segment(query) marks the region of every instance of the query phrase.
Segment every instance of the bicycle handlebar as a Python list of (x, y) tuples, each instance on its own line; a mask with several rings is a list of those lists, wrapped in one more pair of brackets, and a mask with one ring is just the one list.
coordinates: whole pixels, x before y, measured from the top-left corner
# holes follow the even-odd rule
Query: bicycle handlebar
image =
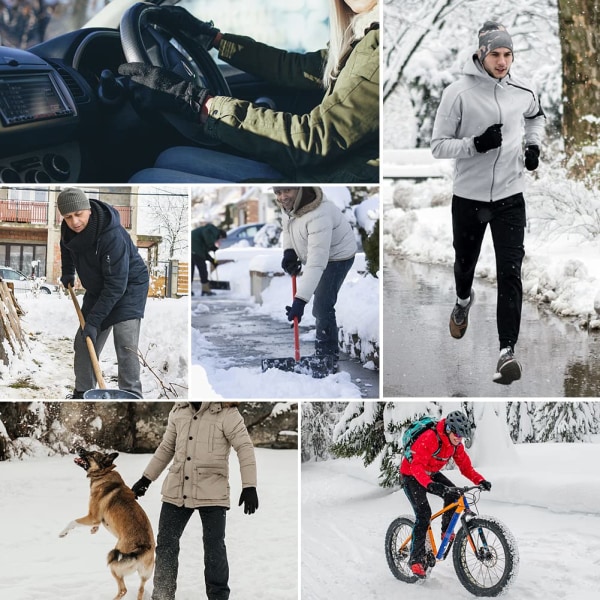
[(449, 489), (456, 492), (460, 493), (461, 495), (468, 492), (475, 490), (483, 491), (487, 491), (485, 489), (481, 487), (481, 483), (477, 485), (459, 487), (461, 486), (449, 486)]

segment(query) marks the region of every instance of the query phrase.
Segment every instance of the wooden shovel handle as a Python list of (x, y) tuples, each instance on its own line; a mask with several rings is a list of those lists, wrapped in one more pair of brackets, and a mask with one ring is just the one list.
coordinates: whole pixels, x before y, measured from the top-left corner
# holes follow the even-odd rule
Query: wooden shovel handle
[[(106, 387), (93, 343), (91, 339), (86, 336), (85, 340), (87, 345), (90, 358), (97, 382), (100, 389), (106, 389)], [(70, 283), (68, 285), (68, 290), (76, 310), (79, 320), (81, 329), (83, 330), (85, 326), (85, 320), (74, 291)]]

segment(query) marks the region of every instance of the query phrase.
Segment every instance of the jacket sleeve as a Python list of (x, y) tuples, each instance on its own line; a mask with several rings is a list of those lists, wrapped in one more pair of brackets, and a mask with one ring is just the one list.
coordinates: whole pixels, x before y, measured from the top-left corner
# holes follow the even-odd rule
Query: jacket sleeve
[(440, 104), (437, 110), (432, 133), (431, 146), (432, 153), (435, 158), (445, 159), (450, 158), (463, 158), (474, 156), (477, 152), (472, 137), (457, 138), (462, 118), (462, 106), (461, 99), (450, 86), (444, 90)]
[(71, 252), (68, 250), (61, 240), (60, 244), (61, 258), (61, 276), (64, 277), (66, 276), (75, 278), (76, 271), (75, 266)]
[(101, 266), (103, 285), (102, 289), (95, 304), (86, 316), (86, 322), (99, 329), (103, 322), (126, 291), (129, 274), (129, 256), (128, 245), (122, 236), (127, 234), (118, 230), (115, 235), (103, 236), (99, 242), (98, 254)]
[(241, 475), (242, 487), (257, 487), (257, 478), (256, 463), (253, 443), (249, 435), (242, 416), (236, 408), (227, 408), (228, 413), (225, 417), (223, 423), (223, 431), (225, 436), (237, 454)]
[(534, 93), (530, 109), (524, 115), (525, 145), (536, 145), (541, 146), (544, 135), (546, 118), (540, 103), (538, 95)]
[(480, 484), (485, 478), (473, 468), (471, 461), (462, 444), (458, 444), (454, 457), (454, 461), (462, 474), (476, 485)]
[(156, 480), (162, 472), (170, 463), (174, 456), (176, 443), (177, 433), (173, 415), (177, 407), (174, 407), (169, 414), (167, 426), (162, 440), (160, 444), (146, 468), (143, 475), (152, 481)]
[(410, 461), (411, 473), (422, 486), (426, 488), (433, 481), (428, 473), (429, 469), (428, 464), (431, 458), (438, 448), (438, 440), (436, 434), (433, 430), (428, 430), (422, 434), (416, 439), (411, 448), (412, 452), (412, 460)]
[(283, 86), (308, 89), (313, 89), (321, 87), (321, 77), (327, 56), (327, 50), (305, 53), (295, 53), (277, 49), (256, 41), (249, 37), (230, 34), (224, 34), (219, 46), (219, 58), (242, 70)]
[(205, 130), (208, 135), (242, 152), (252, 153), (252, 159), (268, 163), (286, 175), (292, 176), (299, 170), (309, 167), (324, 166), (373, 140), (379, 134), (379, 65), (378, 32), (372, 32), (371, 43), (376, 37), (377, 43), (369, 46), (366, 38), (352, 51), (358, 55), (351, 57), (341, 71), (333, 90), (327, 92), (320, 104), (307, 114), (297, 115), (256, 106), (247, 101), (221, 96), (214, 96)]
[(321, 214), (313, 218), (309, 216), (307, 223), (307, 241), (308, 247), (306, 261), (303, 270), (303, 274), (298, 280), (298, 285), (296, 297), (308, 302), (311, 298), (320, 280), (329, 260), (333, 227), (330, 217), (326, 214)]

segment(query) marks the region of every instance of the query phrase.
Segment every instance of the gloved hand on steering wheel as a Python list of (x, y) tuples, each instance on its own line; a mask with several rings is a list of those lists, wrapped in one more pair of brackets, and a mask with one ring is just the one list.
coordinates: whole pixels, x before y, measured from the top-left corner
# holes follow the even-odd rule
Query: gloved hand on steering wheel
[(213, 21), (206, 22), (198, 19), (181, 6), (161, 6), (161, 21), (170, 31), (174, 32), (179, 31), (186, 34), (190, 37), (206, 50), (210, 49), (217, 46), (220, 39), (220, 30), (214, 27)]
[(132, 95), (134, 106), (142, 112), (151, 111), (163, 111), (179, 114), (192, 121), (199, 122), (202, 109), (206, 101), (211, 95), (207, 89), (195, 85), (169, 70), (143, 63), (127, 63), (119, 66), (119, 74), (130, 78), (127, 87)]

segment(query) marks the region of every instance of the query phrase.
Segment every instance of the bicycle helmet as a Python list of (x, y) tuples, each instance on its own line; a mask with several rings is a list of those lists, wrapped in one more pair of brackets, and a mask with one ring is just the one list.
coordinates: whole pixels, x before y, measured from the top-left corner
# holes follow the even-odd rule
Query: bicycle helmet
[(453, 411), (447, 415), (445, 425), (447, 432), (451, 432), (463, 438), (470, 438), (472, 429), (469, 421), (466, 415), (460, 411)]

